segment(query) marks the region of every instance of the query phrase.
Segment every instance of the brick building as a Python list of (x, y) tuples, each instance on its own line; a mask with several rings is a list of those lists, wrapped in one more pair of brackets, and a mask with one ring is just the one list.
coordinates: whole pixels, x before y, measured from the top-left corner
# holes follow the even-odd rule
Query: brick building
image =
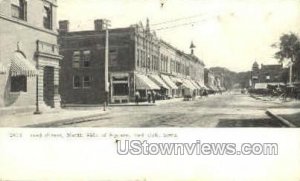
[(254, 62), (252, 68), (251, 75), (251, 79), (252, 87), (255, 87), (255, 84), (258, 83), (286, 83), (287, 80), (285, 74), (286, 73), (285, 69), (282, 64), (278, 64), (264, 65), (262, 63), (260, 68), (257, 62)]
[[(201, 82), (202, 78), (201, 68), (204, 69), (204, 63), (194, 56), (186, 54), (176, 49), (170, 45), (158, 39), (156, 33), (150, 30), (149, 20), (147, 20), (145, 27), (141, 22), (124, 28), (119, 28), (109, 29), (109, 97), (111, 103), (118, 103), (134, 101), (135, 92), (139, 91), (142, 98), (145, 99), (148, 90), (155, 90), (157, 94), (166, 97), (174, 97), (176, 92), (179, 88), (176, 81), (180, 79), (180, 83), (187, 82), (190, 88), (194, 84), (193, 89), (200, 88), (196, 82), (192, 83), (192, 78)], [(104, 84), (105, 37), (106, 36), (102, 20), (94, 20), (94, 30), (88, 31), (73, 32), (69, 31), (69, 21), (60, 21), (60, 32), (59, 41), (61, 45), (60, 52), (65, 57), (61, 64), (61, 75), (60, 90), (63, 101), (67, 104), (99, 104), (104, 102)], [(199, 67), (200, 74), (197, 72)], [(86, 87), (85, 82), (88, 82)]]
[(216, 86), (218, 86), (218, 82), (215, 75), (214, 74), (211, 70), (205, 68), (204, 73), (204, 78), (206, 87), (208, 88), (210, 92), (215, 92), (219, 91), (218, 87)]
[(170, 85), (172, 92), (172, 97), (176, 96), (179, 97), (183, 95), (185, 89), (195, 90), (199, 91), (196, 93), (200, 94), (199, 90), (205, 87), (204, 84), (204, 67), (205, 65), (203, 61), (198, 58), (194, 55), (192, 49), (190, 54), (187, 54), (179, 50), (165, 41), (161, 40), (160, 42), (161, 66), (160, 73), (163, 79), (167, 81), (169, 79), (165, 76), (169, 76), (174, 84), (175, 82), (176, 87)]
[(25, 111), (34, 111), (37, 105), (41, 110), (48, 110), (48, 108), (56, 107), (60, 107), (60, 97), (58, 93), (59, 75), (59, 62), (62, 58), (58, 53), (56, 23), (56, 14), (57, 4), (56, 0), (36, 0), (32, 1), (26, 0), (2, 0), (0, 3), (0, 66), (2, 71), (0, 71), (0, 109), (5, 108), (6, 112), (14, 111), (18, 112)]

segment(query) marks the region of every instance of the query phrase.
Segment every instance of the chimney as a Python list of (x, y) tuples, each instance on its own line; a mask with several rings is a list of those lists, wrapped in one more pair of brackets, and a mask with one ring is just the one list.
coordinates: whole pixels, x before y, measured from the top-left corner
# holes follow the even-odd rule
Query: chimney
[(102, 19), (96, 19), (98, 20), (94, 20), (94, 30), (96, 31), (100, 31), (104, 30), (104, 23)]
[(69, 32), (69, 21), (67, 20), (61, 20), (63, 21), (59, 21), (59, 32), (64, 33), (65, 33)]

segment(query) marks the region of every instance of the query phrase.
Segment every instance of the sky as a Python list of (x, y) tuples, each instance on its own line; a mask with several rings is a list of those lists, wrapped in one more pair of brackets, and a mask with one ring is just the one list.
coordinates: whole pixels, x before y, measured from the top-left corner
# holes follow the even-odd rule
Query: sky
[(273, 64), (279, 62), (272, 57), (277, 50), (271, 47), (272, 44), (279, 41), (279, 37), (284, 33), (300, 33), (300, 0), (190, 0), (58, 0), (58, 20), (70, 20), (70, 31), (93, 30), (93, 19), (101, 19), (105, 18), (111, 20), (111, 28), (126, 27), (141, 21), (145, 26), (147, 17), (150, 22), (150, 29), (155, 30), (158, 37), (170, 43), (179, 49), (189, 53), (189, 47), (192, 40), (196, 46), (195, 55), (204, 61), (207, 67), (219, 66), (228, 68), (233, 71), (246, 71), (250, 70), (254, 61), (256, 61), (260, 64)]

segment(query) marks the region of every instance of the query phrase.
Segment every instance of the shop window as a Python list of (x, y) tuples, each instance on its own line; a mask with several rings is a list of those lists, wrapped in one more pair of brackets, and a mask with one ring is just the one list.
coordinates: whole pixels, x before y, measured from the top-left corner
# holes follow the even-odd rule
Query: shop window
[(90, 88), (91, 87), (91, 83), (92, 79), (91, 76), (84, 76), (83, 79), (83, 88)]
[(52, 5), (48, 3), (45, 3), (44, 5), (43, 20), (44, 28), (48, 29), (52, 29)]
[(90, 50), (87, 50), (83, 51), (83, 67), (90, 67), (91, 52)]
[(16, 77), (11, 77), (11, 92), (27, 92), (27, 77), (25, 76), (14, 76)]
[(72, 67), (75, 68), (79, 68), (80, 66), (80, 51), (75, 51), (73, 52), (72, 63)]
[(120, 83), (118, 84), (113, 84), (113, 95), (116, 96), (128, 96), (129, 92), (128, 83)]
[(27, 21), (27, 4), (25, 0), (12, 0), (11, 5), (11, 7), (12, 17), (16, 18)]
[(73, 88), (80, 88), (81, 87), (80, 76), (73, 76)]

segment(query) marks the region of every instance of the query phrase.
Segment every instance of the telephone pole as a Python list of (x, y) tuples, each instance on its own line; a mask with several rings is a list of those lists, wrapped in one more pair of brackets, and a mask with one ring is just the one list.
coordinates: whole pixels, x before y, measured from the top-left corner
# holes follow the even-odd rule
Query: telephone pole
[(105, 64), (104, 62), (105, 66), (105, 95), (104, 110), (105, 112), (107, 105), (108, 107), (109, 97), (109, 87), (108, 74), (109, 58), (109, 28), (111, 25), (111, 21), (106, 19), (105, 20), (104, 18), (103, 23), (105, 27), (106, 32), (105, 47)]

